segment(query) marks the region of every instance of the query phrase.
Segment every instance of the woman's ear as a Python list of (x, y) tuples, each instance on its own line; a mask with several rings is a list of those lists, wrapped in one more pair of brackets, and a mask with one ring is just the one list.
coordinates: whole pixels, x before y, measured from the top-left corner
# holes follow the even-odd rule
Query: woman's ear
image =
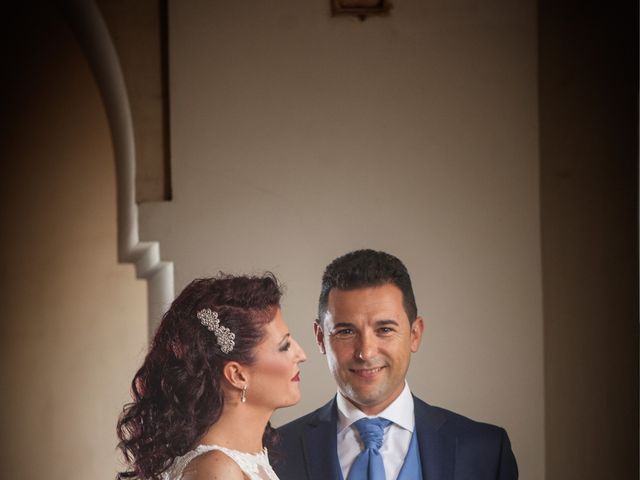
[(241, 389), (248, 383), (248, 374), (247, 369), (237, 362), (231, 361), (226, 364), (223, 368), (223, 374), (225, 378), (233, 387)]

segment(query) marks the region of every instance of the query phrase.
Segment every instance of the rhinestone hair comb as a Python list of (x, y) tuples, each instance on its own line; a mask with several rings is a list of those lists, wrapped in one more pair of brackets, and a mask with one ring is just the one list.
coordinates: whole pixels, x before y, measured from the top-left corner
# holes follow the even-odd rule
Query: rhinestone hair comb
[(205, 326), (208, 330), (213, 332), (217, 339), (217, 343), (220, 347), (221, 351), (226, 354), (230, 353), (233, 349), (235, 345), (235, 333), (231, 332), (229, 328), (221, 325), (218, 317), (218, 313), (208, 308), (206, 308), (197, 312), (197, 317), (203, 326)]

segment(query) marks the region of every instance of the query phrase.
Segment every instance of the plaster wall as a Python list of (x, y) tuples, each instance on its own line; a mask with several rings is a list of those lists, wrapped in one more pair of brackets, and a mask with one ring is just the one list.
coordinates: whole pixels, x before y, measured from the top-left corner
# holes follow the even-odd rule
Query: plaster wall
[(323, 358), (314, 346), (312, 328), (323, 267), (335, 257), (361, 246), (386, 250), (404, 260), (412, 275), (420, 313), (425, 317), (426, 332), (421, 350), (413, 358), (408, 382), (416, 394), (426, 400), (480, 420), (502, 425), (509, 431), (524, 480), (544, 478), (544, 417), (541, 270), (539, 227), (536, 19), (535, 2), (423, 2), (416, 0), (396, 2), (389, 18), (330, 18), (328, 2), (219, 2), (195, 1), (171, 3), (169, 12), (172, 170), (173, 202), (140, 205), (141, 240), (160, 241), (163, 259), (175, 262), (176, 290), (181, 290), (192, 278), (224, 271), (232, 273), (274, 271), (287, 286), (283, 315), (310, 357), (302, 371), (302, 401), (297, 406), (275, 413), (274, 424), (281, 424), (323, 404), (336, 390)]

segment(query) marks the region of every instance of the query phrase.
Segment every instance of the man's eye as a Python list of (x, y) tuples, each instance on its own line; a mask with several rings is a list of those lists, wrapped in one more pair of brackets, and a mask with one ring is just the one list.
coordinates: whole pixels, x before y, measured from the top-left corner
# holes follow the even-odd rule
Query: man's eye
[(344, 328), (345, 329), (341, 329), (334, 331), (333, 335), (336, 336), (347, 336), (353, 334), (353, 330), (352, 329)]
[(377, 330), (382, 334), (389, 334), (395, 331), (394, 330), (394, 329), (390, 327), (382, 327)]

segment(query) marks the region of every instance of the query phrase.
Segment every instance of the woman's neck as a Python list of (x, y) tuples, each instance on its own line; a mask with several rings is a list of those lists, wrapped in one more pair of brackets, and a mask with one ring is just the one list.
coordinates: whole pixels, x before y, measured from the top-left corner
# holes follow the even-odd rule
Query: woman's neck
[(248, 453), (257, 453), (263, 449), (262, 440), (265, 428), (273, 411), (266, 411), (247, 404), (238, 403), (230, 405), (226, 404), (218, 421), (210, 427), (201, 439), (200, 444), (213, 444)]

